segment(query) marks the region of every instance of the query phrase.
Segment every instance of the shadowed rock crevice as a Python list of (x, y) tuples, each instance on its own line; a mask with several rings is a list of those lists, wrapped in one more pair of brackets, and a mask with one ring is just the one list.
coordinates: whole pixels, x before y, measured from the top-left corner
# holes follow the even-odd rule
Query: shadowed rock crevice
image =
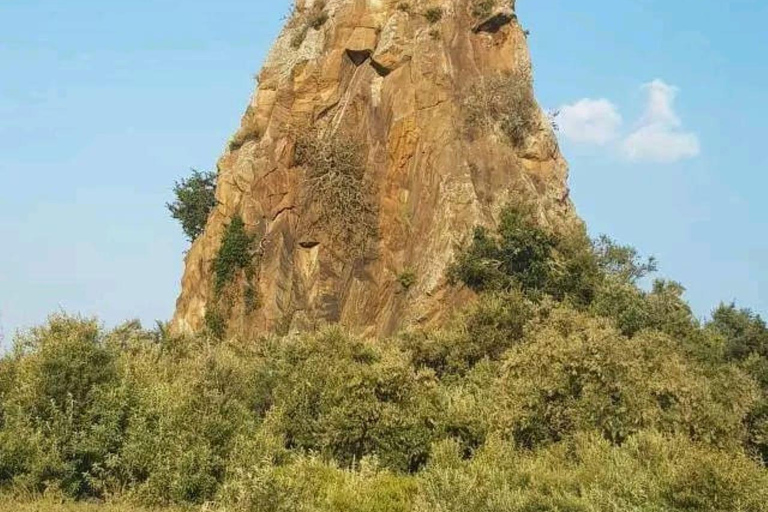
[(370, 62), (373, 68), (379, 76), (383, 77), (387, 77), (393, 70), (382, 65), (372, 58)]
[(347, 55), (353, 63), (357, 66), (364, 64), (371, 56), (372, 52), (371, 50), (353, 50), (347, 49), (346, 52)]
[(479, 23), (473, 28), (473, 32), (478, 33), (483, 32), (492, 33), (496, 33), (503, 27), (509, 24), (516, 19), (516, 15), (510, 11), (506, 10), (494, 14), (494, 15), (489, 18)]

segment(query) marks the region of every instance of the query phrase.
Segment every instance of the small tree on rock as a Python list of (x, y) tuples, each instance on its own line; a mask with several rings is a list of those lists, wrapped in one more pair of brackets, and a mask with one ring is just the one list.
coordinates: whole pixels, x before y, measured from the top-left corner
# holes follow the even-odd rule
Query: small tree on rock
[(209, 214), (216, 205), (215, 193), (216, 181), (216, 174), (212, 172), (201, 172), (193, 169), (191, 176), (176, 182), (174, 187), (175, 201), (166, 205), (173, 218), (180, 222), (183, 230), (190, 242), (194, 241), (204, 230)]

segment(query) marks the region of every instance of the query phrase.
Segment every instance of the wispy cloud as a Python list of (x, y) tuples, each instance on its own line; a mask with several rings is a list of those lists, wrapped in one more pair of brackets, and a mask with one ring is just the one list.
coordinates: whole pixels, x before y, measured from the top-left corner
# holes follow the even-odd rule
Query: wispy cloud
[(558, 124), (564, 137), (576, 143), (604, 146), (616, 141), (622, 155), (629, 160), (637, 162), (672, 163), (698, 156), (701, 150), (699, 139), (695, 133), (684, 130), (682, 122), (675, 109), (675, 99), (679, 92), (677, 88), (657, 79), (641, 87), (648, 94), (644, 113), (635, 125), (635, 129), (627, 135), (622, 135), (621, 130), (623, 119), (617, 107), (609, 99), (595, 99), (585, 98), (574, 103), (562, 106), (559, 110)]
[(562, 106), (559, 110), (559, 115), (557, 121), (561, 131), (568, 138), (576, 142), (603, 145), (617, 138), (622, 122), (622, 118), (615, 105), (606, 99), (596, 99), (585, 98), (575, 103)]
[(677, 88), (657, 79), (643, 87), (648, 93), (646, 109), (637, 129), (627, 137), (622, 144), (623, 151), (627, 158), (634, 161), (648, 161), (662, 163), (671, 163), (699, 156), (701, 149), (697, 134), (683, 130), (681, 121), (674, 108), (674, 102), (678, 92)]

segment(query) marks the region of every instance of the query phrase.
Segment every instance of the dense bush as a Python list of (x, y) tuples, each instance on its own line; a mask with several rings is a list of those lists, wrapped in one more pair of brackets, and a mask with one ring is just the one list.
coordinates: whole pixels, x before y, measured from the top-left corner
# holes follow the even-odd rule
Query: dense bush
[(505, 351), (515, 344), (521, 342), (526, 324), (533, 314), (535, 306), (518, 291), (514, 290), (509, 292), (498, 292), (485, 296), (472, 306), (449, 328), (426, 332), (414, 332), (403, 335), (401, 343), (404, 349), (410, 352), (412, 363), (418, 368), (429, 368), (442, 377), (453, 375), (463, 375), (478, 363), (484, 360), (498, 360)]
[(412, 510), (413, 497), (418, 489), (417, 482), (412, 478), (391, 473), (378, 467), (374, 459), (365, 459), (359, 463), (359, 470), (344, 469), (315, 457), (299, 456), (284, 465), (269, 464), (262, 460), (242, 471), (239, 479), (233, 481), (226, 489), (223, 500), (230, 510), (249, 512), (287, 512), (301, 510), (309, 510), (319, 512), (406, 512)]
[(581, 309), (588, 309), (595, 315), (611, 319), (625, 335), (632, 336), (645, 329), (659, 330), (683, 340), (697, 335), (699, 326), (690, 308), (683, 299), (684, 288), (676, 282), (657, 280), (649, 292), (637, 284), (657, 269), (655, 259), (642, 260), (635, 249), (617, 244), (605, 236), (591, 241), (581, 226), (554, 231), (541, 225), (533, 208), (525, 204), (511, 204), (502, 211), (496, 232), (477, 226), (470, 242), (461, 248), (447, 273), (452, 283), (462, 283), (477, 292), (491, 292), (518, 288), (529, 298), (539, 301), (547, 297), (559, 302), (565, 302)]
[(505, 433), (521, 447), (530, 448), (557, 441), (581, 431), (596, 432), (615, 444), (620, 444), (638, 431), (652, 429), (662, 432), (687, 434), (693, 439), (719, 446), (737, 447), (746, 440), (743, 421), (756, 399), (754, 383), (735, 368), (723, 366), (715, 375), (686, 357), (676, 342), (662, 333), (647, 332), (630, 339), (623, 337), (606, 321), (565, 309), (552, 311), (540, 327), (535, 328), (528, 341), (507, 352), (497, 390), (499, 430)]
[(444, 442), (436, 448), (434, 457), (424, 474), (416, 510), (422, 512), (437, 510), (448, 512), (542, 511), (615, 512), (638, 511), (658, 512), (707, 511), (768, 511), (768, 473), (756, 466), (742, 454), (724, 452), (692, 442), (683, 437), (670, 437), (650, 432), (631, 437), (622, 447), (616, 447), (595, 435), (581, 435), (544, 450), (534, 452), (522, 451), (493, 438), (473, 458), (466, 460), (456, 442)]
[(760, 316), (747, 309), (739, 309), (733, 304), (719, 306), (713, 313), (711, 322), (707, 326), (707, 330), (719, 337), (722, 343), (722, 353), (725, 360), (738, 364), (750, 375), (754, 378), (761, 388), (761, 397), (749, 415), (747, 422), (750, 448), (768, 465), (768, 327)]
[[(723, 305), (704, 326), (694, 318), (678, 284), (659, 280), (648, 289), (638, 286), (655, 268), (654, 260), (642, 260), (634, 249), (603, 239), (589, 241), (582, 229), (554, 231), (537, 224), (531, 209), (520, 207), (505, 210), (498, 230), (477, 230), (471, 243), (459, 251), (449, 276), (477, 291), (478, 299), (440, 329), (416, 329), (387, 340), (360, 339), (332, 325), (316, 333), (226, 341), (214, 331), (187, 338), (171, 337), (162, 326), (149, 333), (134, 321), (107, 332), (92, 320), (60, 315), (18, 337), (13, 351), (0, 359), (0, 492), (128, 501), (156, 505), (200, 505), (223, 512), (322, 511), (545, 511), (768, 511), (768, 472), (757, 461), (768, 461), (768, 329), (759, 315)], [(226, 230), (219, 258), (225, 285), (247, 262), (251, 240), (237, 216)]]
[(215, 198), (216, 174), (211, 172), (201, 172), (193, 170), (192, 175), (177, 182), (174, 187), (175, 201), (166, 205), (172, 217), (180, 222), (183, 230), (190, 242), (194, 241), (204, 230), (209, 215), (217, 203)]
[(107, 346), (96, 321), (59, 316), (54, 316), (46, 326), (36, 328), (17, 339), (15, 351), (4, 360), (6, 387), (3, 399), (3, 414), (0, 432), (0, 483), (12, 482), (40, 491), (53, 484), (71, 496), (100, 495), (103, 491), (102, 472), (116, 455), (123, 436), (129, 396), (121, 383), (114, 349)]
[(385, 467), (402, 471), (415, 471), (425, 462), (434, 436), (433, 429), (437, 413), (434, 377), (415, 371), (401, 352), (350, 339), (338, 330), (331, 330), (319, 336), (304, 338), (300, 343), (290, 344), (284, 357), (287, 370), (275, 389), (276, 407), (273, 420), (289, 447), (327, 455), (345, 466), (353, 466), (365, 456), (376, 455)]
[[(738, 310), (734, 304), (719, 306), (713, 313), (709, 328), (721, 334), (725, 340), (725, 356), (730, 360), (743, 361), (752, 356), (763, 358), (768, 358), (768, 328), (762, 318), (747, 309)], [(768, 373), (764, 382), (768, 387)]]
[(449, 275), (454, 282), (459, 281), (477, 291), (507, 290), (519, 286), (528, 291), (543, 291), (548, 285), (554, 266), (553, 255), (556, 243), (556, 238), (537, 224), (532, 208), (525, 205), (507, 208), (502, 213), (496, 234), (483, 227), (475, 228), (471, 243), (465, 250), (459, 253), (456, 263), (449, 269)]
[(471, 242), (460, 251), (448, 271), (449, 278), (454, 283), (460, 282), (478, 292), (503, 291), (519, 288), (532, 298), (550, 295), (558, 300), (569, 300), (579, 304), (591, 302), (598, 286), (603, 277), (600, 273), (599, 262), (593, 251), (592, 245), (581, 228), (560, 237), (539, 224), (534, 208), (526, 204), (512, 204), (502, 211), (496, 233), (482, 227), (475, 228)]

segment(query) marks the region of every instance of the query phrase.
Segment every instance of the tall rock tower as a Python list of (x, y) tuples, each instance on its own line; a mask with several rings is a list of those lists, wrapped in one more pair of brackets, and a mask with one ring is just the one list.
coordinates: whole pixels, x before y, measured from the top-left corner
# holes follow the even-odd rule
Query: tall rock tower
[(517, 195), (539, 206), (542, 223), (557, 224), (575, 219), (567, 188), (567, 167), (559, 151), (550, 121), (534, 101), (527, 39), (510, 0), (299, 0), (269, 55), (241, 124), (218, 163), (217, 207), (208, 219), (207, 228), (190, 249), (172, 327), (178, 332), (192, 332), (208, 326), (230, 334), (249, 335), (277, 330), (312, 329), (324, 323), (340, 322), (364, 334), (385, 335), (407, 324), (436, 321), (460, 298), (445, 282), (445, 271), (458, 245), (475, 225), (493, 225), (501, 207)]

